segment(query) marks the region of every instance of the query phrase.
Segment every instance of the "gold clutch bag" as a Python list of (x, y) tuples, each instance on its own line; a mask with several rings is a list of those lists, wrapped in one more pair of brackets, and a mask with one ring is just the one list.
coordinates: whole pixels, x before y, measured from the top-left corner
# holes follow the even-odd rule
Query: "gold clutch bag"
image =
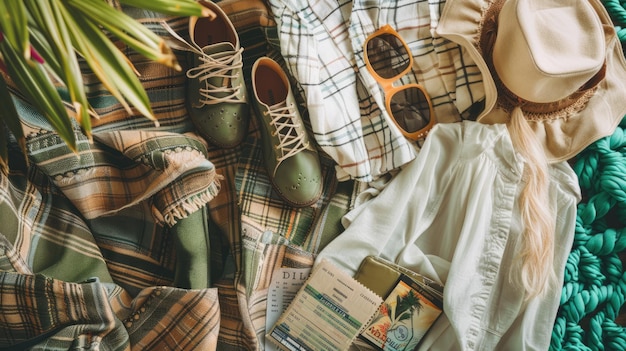
[(399, 265), (377, 256), (367, 256), (361, 263), (354, 278), (368, 288), (381, 297), (386, 297), (396, 285), (398, 281), (403, 274), (410, 278), (418, 284), (431, 291), (440, 298), (443, 293), (443, 286), (433, 280)]

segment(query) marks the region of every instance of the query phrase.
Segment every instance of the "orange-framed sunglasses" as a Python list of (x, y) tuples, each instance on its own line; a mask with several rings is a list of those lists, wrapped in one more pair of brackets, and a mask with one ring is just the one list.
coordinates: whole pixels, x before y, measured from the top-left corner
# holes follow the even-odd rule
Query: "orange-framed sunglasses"
[(435, 123), (435, 116), (433, 106), (429, 95), (421, 84), (408, 84), (395, 87), (393, 83), (410, 71), (413, 64), (413, 57), (406, 43), (390, 25), (385, 25), (367, 37), (364, 44), (364, 55), (366, 67), (384, 90), (386, 109), (394, 123), (400, 130), (405, 137), (415, 141), (425, 137)]

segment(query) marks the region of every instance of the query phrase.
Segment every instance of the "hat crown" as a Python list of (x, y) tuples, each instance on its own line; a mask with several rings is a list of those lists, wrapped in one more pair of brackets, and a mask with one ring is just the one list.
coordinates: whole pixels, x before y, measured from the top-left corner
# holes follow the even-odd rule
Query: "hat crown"
[(572, 94), (594, 76), (603, 67), (605, 55), (604, 36), (602, 24), (596, 12), (587, 0), (509, 0), (503, 5), (498, 18), (498, 29), (492, 55), (494, 67), (503, 84), (516, 95), (525, 100), (542, 103), (558, 101)]

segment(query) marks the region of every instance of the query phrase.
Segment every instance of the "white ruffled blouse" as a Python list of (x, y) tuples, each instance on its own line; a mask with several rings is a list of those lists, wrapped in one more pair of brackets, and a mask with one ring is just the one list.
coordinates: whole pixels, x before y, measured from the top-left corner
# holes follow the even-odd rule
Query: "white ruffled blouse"
[(515, 152), (506, 125), (489, 125), (465, 121), (457, 123), (438, 124), (430, 133), (416, 159), (405, 166), (378, 193), (366, 192), (368, 197), (344, 217), (345, 231), (325, 247), (318, 256), (318, 261), (324, 258), (354, 274), (366, 255), (377, 255), (444, 283), (444, 317), (439, 318), (420, 345), (419, 350), (547, 350), (560, 300), (564, 267), (573, 241), (577, 203), (581, 197), (576, 175), (566, 162), (550, 165), (550, 201), (556, 212), (554, 270), (561, 279), (545, 296), (524, 302), (524, 289), (513, 283), (511, 277), (520, 273), (514, 267), (514, 259), (520, 251), (522, 226), (518, 206), (520, 192), (524, 185), (522, 174), (524, 160)]

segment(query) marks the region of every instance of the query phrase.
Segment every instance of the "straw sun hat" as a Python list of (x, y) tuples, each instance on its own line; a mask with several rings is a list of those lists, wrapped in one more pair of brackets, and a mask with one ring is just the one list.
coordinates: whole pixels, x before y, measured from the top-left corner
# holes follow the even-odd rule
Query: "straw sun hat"
[(486, 0), (448, 0), (443, 11), (437, 31), (441, 36), (459, 44), (469, 52), (482, 74), (485, 92), (485, 108), (476, 120), (485, 123), (506, 123), (514, 111), (520, 111), (543, 147), (549, 162), (567, 160), (598, 139), (611, 134), (626, 112), (626, 64), (622, 48), (606, 10), (598, 0)]

